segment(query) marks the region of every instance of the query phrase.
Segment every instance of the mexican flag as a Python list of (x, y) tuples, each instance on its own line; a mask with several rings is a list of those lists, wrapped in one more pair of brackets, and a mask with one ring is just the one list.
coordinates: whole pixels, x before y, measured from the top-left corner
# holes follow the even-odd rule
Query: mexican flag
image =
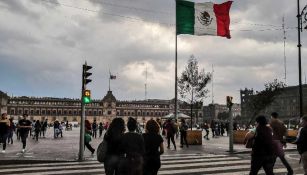
[(229, 11), (232, 3), (232, 1), (228, 1), (224, 3), (220, 4), (213, 4), (212, 2), (198, 3), (191, 2), (182, 0), (176, 0), (176, 28), (177, 34), (206, 35), (215, 35), (230, 38), (230, 33), (229, 29), (230, 21)]

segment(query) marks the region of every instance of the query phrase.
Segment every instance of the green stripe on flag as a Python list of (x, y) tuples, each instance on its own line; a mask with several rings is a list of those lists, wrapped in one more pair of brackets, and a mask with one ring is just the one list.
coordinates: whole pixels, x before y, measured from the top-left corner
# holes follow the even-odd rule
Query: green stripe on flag
[(194, 34), (194, 3), (192, 2), (181, 0), (176, 0), (176, 20), (177, 34)]

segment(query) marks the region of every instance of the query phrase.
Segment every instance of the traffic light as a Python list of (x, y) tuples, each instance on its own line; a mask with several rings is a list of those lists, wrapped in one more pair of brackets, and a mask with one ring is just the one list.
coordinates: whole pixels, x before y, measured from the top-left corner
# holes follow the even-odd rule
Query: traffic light
[(229, 108), (232, 107), (233, 103), (232, 101), (233, 97), (231, 96), (227, 96), (226, 99), (227, 108), (228, 106)]
[(89, 90), (84, 90), (83, 99), (84, 104), (87, 104), (91, 102), (91, 91)]
[(87, 78), (93, 74), (87, 71), (89, 70), (93, 67), (91, 66), (86, 65), (88, 64), (84, 64), (83, 67), (83, 84), (84, 86), (93, 80)]

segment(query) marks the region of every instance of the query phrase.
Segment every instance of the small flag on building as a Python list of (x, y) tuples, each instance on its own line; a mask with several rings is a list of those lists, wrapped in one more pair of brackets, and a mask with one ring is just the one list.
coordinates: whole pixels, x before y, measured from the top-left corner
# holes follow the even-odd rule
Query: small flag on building
[(230, 32), (229, 28), (230, 22), (230, 18), (229, 13), (232, 1), (228, 1), (224, 3), (220, 4), (213, 4), (212, 2), (198, 3), (191, 2), (182, 0), (176, 0), (176, 27), (177, 35), (181, 34), (202, 35), (215, 35), (230, 38)]
[(110, 75), (110, 79), (116, 79), (116, 76), (111, 74)]

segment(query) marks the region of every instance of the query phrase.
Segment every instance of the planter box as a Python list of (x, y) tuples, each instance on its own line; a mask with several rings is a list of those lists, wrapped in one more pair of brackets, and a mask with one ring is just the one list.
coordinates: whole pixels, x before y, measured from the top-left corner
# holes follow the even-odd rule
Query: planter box
[(244, 144), (244, 140), (245, 136), (249, 131), (247, 130), (235, 130), (234, 133), (233, 137), (234, 139), (234, 143), (237, 144)]
[(200, 130), (188, 130), (187, 133), (187, 141), (189, 145), (202, 145), (202, 131)]

